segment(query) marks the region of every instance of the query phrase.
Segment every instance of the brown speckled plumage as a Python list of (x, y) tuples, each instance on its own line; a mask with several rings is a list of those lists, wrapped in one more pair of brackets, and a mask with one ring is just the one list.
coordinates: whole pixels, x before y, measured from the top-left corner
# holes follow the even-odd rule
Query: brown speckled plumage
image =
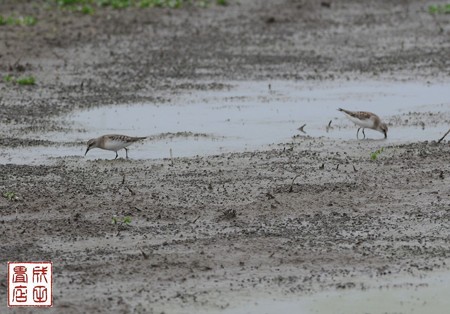
[(358, 134), (361, 127), (365, 139), (364, 129), (369, 128), (380, 132), (384, 134), (385, 138), (387, 138), (387, 134), (388, 128), (386, 124), (382, 122), (378, 115), (371, 112), (361, 111), (352, 111), (340, 108), (339, 107), (338, 111), (344, 112), (350, 120), (360, 127), (357, 129), (357, 137), (358, 139)]

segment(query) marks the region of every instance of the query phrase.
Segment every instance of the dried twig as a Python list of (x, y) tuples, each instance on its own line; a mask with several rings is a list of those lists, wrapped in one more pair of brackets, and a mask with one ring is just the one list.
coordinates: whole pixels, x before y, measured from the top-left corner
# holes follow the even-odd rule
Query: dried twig
[(290, 193), (293, 192), (293, 188), (294, 182), (299, 176), (300, 178), (300, 175), (296, 175), (292, 180), (292, 181), (289, 191)]
[(268, 198), (269, 199), (274, 199), (275, 198), (271, 193), (267, 192), (266, 195)]
[(235, 209), (227, 209), (229, 210), (225, 210), (218, 218), (218, 221), (225, 220), (231, 220), (236, 218), (237, 214)]
[(328, 133), (331, 128), (332, 130), (331, 123), (332, 125), (332, 120), (331, 119), (326, 127), (326, 132)]
[(141, 253), (144, 259), (148, 259), (149, 257), (150, 256), (146, 253), (140, 248)]
[(306, 125), (307, 124), (303, 124), (302, 126), (298, 128), (299, 132), (300, 130), (301, 132), (306, 134), (306, 130), (305, 132), (304, 128)]
[(10, 64), (10, 71), (12, 71), (16, 69), (19, 64), (19, 63), (21, 59), (21, 57), (19, 57), (14, 63), (12, 66)]
[(443, 137), (439, 139), (437, 143), (440, 143), (450, 132), (450, 128), (444, 135)]
[(136, 194), (130, 187), (126, 186), (126, 187), (133, 196)]
[(174, 166), (173, 154), (172, 149), (171, 147), (169, 151), (170, 152), (171, 166)]

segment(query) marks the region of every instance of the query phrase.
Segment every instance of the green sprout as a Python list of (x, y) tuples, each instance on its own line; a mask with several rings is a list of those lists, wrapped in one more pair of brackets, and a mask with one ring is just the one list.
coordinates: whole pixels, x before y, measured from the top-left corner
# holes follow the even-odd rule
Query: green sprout
[[(175, 9), (179, 8), (186, 4), (195, 5), (199, 7), (205, 7), (214, 2), (214, 0), (53, 0), (60, 7), (68, 10), (80, 12), (86, 14), (94, 14), (95, 10), (94, 7), (100, 8), (101, 7), (109, 7), (113, 9), (125, 9), (131, 7), (147, 8), (152, 7), (163, 7)], [(222, 6), (228, 5), (228, 0), (215, 0), (215, 3)]]
[(112, 224), (116, 224), (120, 225), (127, 224), (131, 224), (132, 220), (130, 216), (120, 217), (119, 217), (115, 215), (112, 218)]
[(381, 148), (379, 149), (374, 152), (372, 152), (370, 156), (371, 160), (375, 160), (374, 161), (378, 158), (378, 154), (379, 156), (384, 150), (384, 148)]
[(26, 77), (22, 77), (17, 79), (16, 82), (20, 85), (35, 85), (35, 78), (33, 76), (30, 76)]
[(36, 81), (34, 77), (32, 76), (28, 76), (24, 77), (16, 78), (14, 76), (7, 74), (9, 75), (4, 76), (3, 79), (5, 82), (10, 83), (16, 83), (20, 85), (35, 85)]
[(428, 8), (428, 12), (431, 14), (450, 14), (450, 4), (445, 4), (443, 5), (430, 5)]
[(84, 14), (94, 15), (93, 14), (95, 13), (95, 9), (90, 5), (84, 5), (80, 7), (78, 7), (78, 11)]
[(14, 200), (14, 201), (18, 200), (18, 198), (14, 192), (4, 192), (2, 196), (10, 201)]
[(155, 1), (151, 0), (143, 0), (139, 2), (139, 7), (142, 8), (147, 8), (151, 6), (152, 6)]
[(36, 24), (37, 22), (37, 18), (30, 16), (19, 17), (17, 18), (12, 16), (6, 17), (0, 16), (0, 25), (22, 26), (32, 26)]
[(14, 82), (15, 80), (15, 78), (11, 75), (7, 74), (9, 75), (5, 75), (4, 77), (4, 81), (9, 83), (10, 82)]
[(110, 6), (114, 9), (122, 9), (130, 7), (132, 5), (130, 0), (111, 0), (107, 2), (109, 2), (109, 6)]
[(20, 21), (20, 25), (32, 26), (36, 24), (37, 22), (37, 18), (30, 16), (26, 16), (19, 19)]
[(184, 0), (142, 0), (138, 2), (138, 6), (142, 8), (151, 7), (164, 7), (175, 8), (179, 8), (184, 4), (182, 3), (187, 2)]

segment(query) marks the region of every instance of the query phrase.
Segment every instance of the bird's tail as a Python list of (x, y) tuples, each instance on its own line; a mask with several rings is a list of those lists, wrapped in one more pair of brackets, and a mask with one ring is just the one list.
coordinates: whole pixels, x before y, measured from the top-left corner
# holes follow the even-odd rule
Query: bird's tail
[(146, 139), (149, 137), (147, 136), (143, 137), (133, 137), (132, 140), (133, 142)]
[(352, 112), (345, 109), (339, 108), (336, 110), (343, 112), (347, 114), (352, 115)]

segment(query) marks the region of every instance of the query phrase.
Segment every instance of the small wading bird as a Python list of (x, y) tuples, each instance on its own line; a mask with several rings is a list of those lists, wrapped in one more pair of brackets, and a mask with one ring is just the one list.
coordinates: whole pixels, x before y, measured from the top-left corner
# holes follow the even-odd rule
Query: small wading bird
[(381, 119), (375, 114), (370, 112), (358, 111), (351, 111), (340, 108), (339, 107), (338, 111), (344, 112), (349, 120), (355, 123), (359, 127), (356, 135), (358, 140), (359, 131), (362, 127), (362, 132), (365, 138), (364, 128), (369, 128), (380, 132), (384, 134), (384, 138), (387, 138), (388, 127), (385, 123), (381, 122)]
[(117, 159), (118, 155), (117, 151), (121, 149), (125, 149), (126, 153), (126, 159), (128, 159), (128, 151), (127, 147), (133, 143), (137, 141), (146, 139), (148, 137), (133, 137), (122, 135), (111, 134), (109, 135), (104, 135), (97, 138), (91, 139), (87, 142), (87, 149), (85, 153), (85, 157), (89, 150), (95, 148), (99, 148), (116, 152), (116, 156), (115, 159)]

